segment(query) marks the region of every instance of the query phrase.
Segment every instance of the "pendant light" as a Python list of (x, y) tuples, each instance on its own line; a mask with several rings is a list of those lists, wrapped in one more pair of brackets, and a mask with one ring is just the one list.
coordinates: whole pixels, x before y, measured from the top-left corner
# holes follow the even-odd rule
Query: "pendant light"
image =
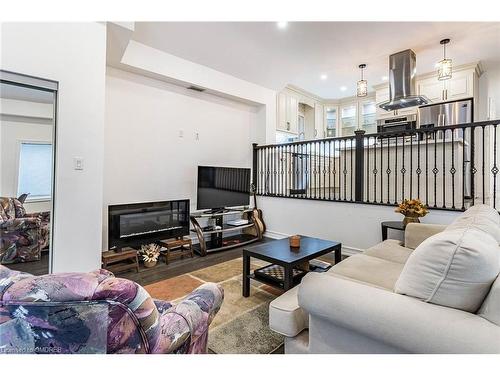
[(452, 60), (447, 58), (446, 57), (446, 46), (450, 41), (450, 39), (444, 39), (440, 41), (440, 44), (443, 45), (443, 58), (438, 64), (438, 80), (446, 80), (452, 78)]
[(367, 96), (368, 90), (367, 82), (364, 78), (363, 73), (363, 69), (366, 68), (366, 64), (360, 64), (359, 67), (361, 71), (361, 81), (360, 79), (357, 83), (357, 97), (363, 97)]

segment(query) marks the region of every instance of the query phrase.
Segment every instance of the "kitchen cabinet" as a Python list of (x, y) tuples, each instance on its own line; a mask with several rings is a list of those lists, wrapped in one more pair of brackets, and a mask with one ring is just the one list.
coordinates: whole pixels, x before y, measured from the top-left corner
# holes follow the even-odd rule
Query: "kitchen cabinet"
[(434, 76), (423, 79), (417, 81), (417, 88), (418, 94), (426, 96), (432, 103), (436, 103), (473, 97), (475, 96), (475, 83), (477, 75), (474, 69), (453, 72), (451, 79), (440, 81)]
[(298, 133), (298, 99), (291, 95), (284, 93), (279, 93), (277, 103), (278, 111), (278, 115), (277, 130), (284, 131), (296, 134)]
[(358, 105), (357, 100), (353, 102), (345, 103), (340, 106), (340, 118), (341, 136), (347, 136), (354, 135), (354, 131), (358, 128)]
[(376, 102), (372, 99), (370, 100), (366, 100), (359, 102), (359, 128), (363, 130), (368, 134), (377, 132), (376, 113)]
[(338, 107), (336, 106), (327, 106), (329, 107), (325, 107), (324, 111), (325, 125), (325, 137), (335, 137), (339, 134), (338, 127)]
[(325, 123), (324, 108), (323, 104), (315, 103), (314, 110), (314, 122), (315, 126), (314, 133), (314, 137), (315, 139), (324, 138), (326, 137), (325, 130)]

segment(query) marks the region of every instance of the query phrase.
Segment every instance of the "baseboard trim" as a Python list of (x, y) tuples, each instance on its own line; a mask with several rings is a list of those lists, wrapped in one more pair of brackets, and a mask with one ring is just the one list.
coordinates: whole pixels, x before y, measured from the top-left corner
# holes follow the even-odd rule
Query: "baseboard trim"
[[(347, 255), (349, 256), (362, 253), (364, 250), (358, 248), (345, 245), (342, 245), (342, 253), (343, 255)], [(273, 231), (268, 230), (264, 233), (264, 237), (265, 237), (273, 239), (281, 239), (286, 238), (290, 236), (289, 234)]]

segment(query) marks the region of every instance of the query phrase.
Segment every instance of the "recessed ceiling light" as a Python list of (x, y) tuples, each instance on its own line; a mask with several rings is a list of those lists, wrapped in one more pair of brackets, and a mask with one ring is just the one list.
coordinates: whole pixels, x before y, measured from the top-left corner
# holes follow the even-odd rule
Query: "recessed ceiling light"
[(280, 29), (285, 29), (287, 26), (288, 22), (284, 21), (279, 21), (281, 22), (277, 22), (277, 27)]
[(347, 89), (347, 87), (345, 86), (341, 86), (340, 89), (342, 91), (346, 91)]
[(383, 81), (387, 81), (388, 79), (388, 77), (386, 76), (382, 76), (381, 79)]
[(325, 80), (329, 77), (325, 74), (322, 74), (320, 77), (321, 80)]

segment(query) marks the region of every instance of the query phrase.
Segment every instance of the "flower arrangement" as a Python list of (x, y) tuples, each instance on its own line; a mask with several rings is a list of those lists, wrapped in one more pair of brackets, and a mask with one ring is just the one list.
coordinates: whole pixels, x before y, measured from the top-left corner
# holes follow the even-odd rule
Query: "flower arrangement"
[(160, 253), (160, 248), (161, 247), (156, 244), (152, 243), (150, 244), (141, 246), (141, 252), (142, 258), (145, 263), (146, 266), (151, 266), (155, 265), (159, 257)]
[(419, 222), (419, 217), (423, 217), (427, 215), (428, 211), (427, 207), (418, 199), (406, 199), (402, 201), (394, 211), (404, 215), (405, 217), (404, 221), (403, 221), (405, 225), (411, 222)]

